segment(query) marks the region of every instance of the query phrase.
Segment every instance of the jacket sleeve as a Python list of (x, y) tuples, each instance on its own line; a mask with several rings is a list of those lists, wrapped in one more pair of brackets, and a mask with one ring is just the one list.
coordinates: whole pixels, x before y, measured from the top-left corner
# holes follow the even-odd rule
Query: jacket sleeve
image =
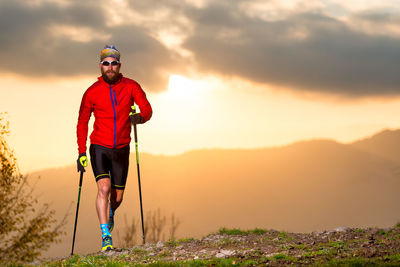
[(78, 150), (79, 154), (86, 152), (87, 146), (86, 146), (88, 131), (88, 124), (91, 114), (93, 110), (93, 106), (90, 102), (88, 95), (88, 91), (86, 91), (82, 99), (79, 111), (79, 114), (77, 126), (77, 136)]
[(147, 98), (145, 93), (139, 84), (136, 83), (136, 87), (135, 85), (133, 89), (133, 94), (134, 104), (135, 102), (138, 106), (140, 110), (140, 115), (144, 118), (144, 122), (149, 121), (152, 116), (152, 108)]

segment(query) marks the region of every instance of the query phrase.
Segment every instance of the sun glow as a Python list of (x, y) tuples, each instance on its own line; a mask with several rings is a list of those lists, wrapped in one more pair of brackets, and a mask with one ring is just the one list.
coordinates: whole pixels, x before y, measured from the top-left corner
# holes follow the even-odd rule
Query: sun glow
[(171, 101), (176, 102), (193, 104), (197, 100), (195, 99), (199, 100), (199, 98), (206, 87), (205, 82), (198, 80), (194, 80), (178, 75), (174, 74), (170, 76), (167, 94), (171, 99)]
[[(193, 132), (199, 132), (202, 127), (205, 128), (206, 118), (211, 116), (210, 115), (213, 99), (212, 101), (213, 84), (206, 78), (197, 80), (188, 78), (180, 75), (172, 74), (169, 78), (168, 90), (162, 93), (156, 95), (152, 95), (152, 105), (157, 112), (154, 112), (152, 121), (160, 126), (163, 130), (163, 135), (166, 136), (169, 132), (174, 138), (178, 136), (192, 136)], [(179, 142), (183, 142), (181, 138)], [(188, 139), (188, 144), (191, 142)]]

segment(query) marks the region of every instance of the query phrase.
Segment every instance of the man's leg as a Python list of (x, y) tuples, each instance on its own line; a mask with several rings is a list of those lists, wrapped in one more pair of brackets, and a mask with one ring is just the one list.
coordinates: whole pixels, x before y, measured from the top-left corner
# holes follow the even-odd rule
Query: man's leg
[(96, 199), (96, 208), (99, 220), (102, 233), (102, 251), (107, 250), (113, 248), (111, 234), (109, 230), (108, 221), (108, 208), (109, 198), (111, 187), (111, 183), (109, 177), (98, 180), (97, 183), (98, 189), (98, 193)]
[(122, 201), (124, 192), (124, 189), (116, 189), (112, 188), (111, 191), (110, 201), (109, 214), (108, 225), (109, 223), (109, 230), (110, 232), (113, 230), (114, 226), (114, 215), (116, 210), (120, 205)]
[(121, 149), (113, 150), (112, 165), (110, 173), (111, 173), (111, 190), (110, 203), (109, 224), (109, 228), (111, 232), (114, 226), (114, 215), (115, 211), (120, 205), (122, 201), (124, 193), (126, 183), (127, 179), (129, 164), (129, 144)]
[(115, 211), (120, 205), (123, 199), (124, 189), (111, 189), (111, 195), (110, 200), (112, 209), (115, 213)]
[(111, 235), (108, 228), (108, 206), (111, 188), (110, 171), (111, 166), (112, 150), (108, 148), (99, 145), (91, 144), (89, 151), (90, 151), (90, 157), (94, 175), (97, 183), (98, 191), (96, 198), (96, 209), (102, 233), (102, 250), (112, 249), (112, 242)]
[(98, 193), (96, 199), (96, 208), (100, 224), (106, 224), (108, 221), (108, 212), (107, 214), (108, 209), (109, 197), (111, 189), (111, 183), (109, 178), (104, 178), (97, 181)]

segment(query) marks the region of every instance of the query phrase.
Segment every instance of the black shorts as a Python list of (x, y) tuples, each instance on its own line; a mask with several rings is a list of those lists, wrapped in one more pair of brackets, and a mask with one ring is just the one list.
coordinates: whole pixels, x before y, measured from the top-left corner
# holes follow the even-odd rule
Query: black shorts
[(90, 158), (92, 167), (96, 182), (103, 178), (111, 178), (111, 188), (116, 189), (124, 189), (126, 182), (128, 173), (130, 148), (129, 145), (119, 149), (114, 149), (94, 144), (91, 144), (89, 149), (90, 153)]

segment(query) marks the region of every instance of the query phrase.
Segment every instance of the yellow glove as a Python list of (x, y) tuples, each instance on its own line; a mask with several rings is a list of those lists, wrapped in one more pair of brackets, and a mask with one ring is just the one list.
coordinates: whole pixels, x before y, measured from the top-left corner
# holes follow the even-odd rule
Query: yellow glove
[(79, 155), (77, 162), (77, 171), (80, 172), (85, 172), (85, 167), (87, 167), (87, 158), (86, 153), (83, 153)]

